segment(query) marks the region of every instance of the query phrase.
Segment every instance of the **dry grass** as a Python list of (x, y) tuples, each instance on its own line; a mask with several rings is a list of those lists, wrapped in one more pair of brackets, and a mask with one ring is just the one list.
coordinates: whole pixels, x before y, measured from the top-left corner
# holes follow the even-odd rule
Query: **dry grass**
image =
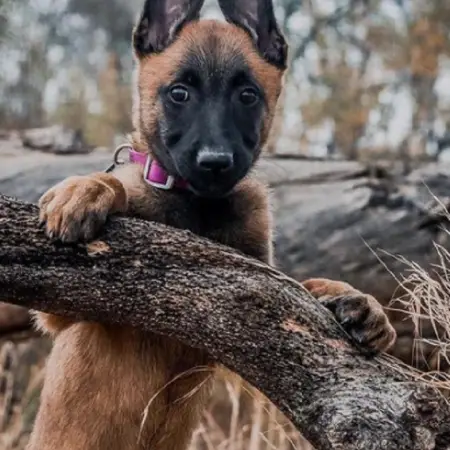
[[(426, 361), (427, 371), (422, 375), (426, 379), (437, 383), (438, 387), (450, 393), (450, 329), (450, 252), (436, 243), (434, 247), (440, 263), (433, 265), (431, 272), (423, 268), (416, 263), (400, 258), (407, 268), (405, 274), (399, 282), (405, 294), (395, 300), (392, 304), (392, 311), (400, 308), (406, 312), (407, 316), (413, 322), (413, 360), (418, 361)], [(430, 328), (431, 325), (432, 335), (422, 332), (425, 327)]]
[[(421, 377), (429, 381), (447, 394), (450, 394), (450, 253), (442, 244), (434, 243), (435, 262), (425, 269), (418, 264), (401, 257), (395, 256), (405, 267), (404, 275), (395, 278), (404, 294), (392, 301), (389, 309), (394, 312), (406, 312), (406, 318), (413, 323), (413, 361), (426, 361), (426, 366), (422, 372)], [(444, 219), (450, 222), (450, 215), (444, 204), (435, 198)], [(442, 226), (443, 240), (448, 242), (450, 238), (450, 231)]]
[(303, 439), (290, 422), (261, 394), (239, 378), (223, 371), (218, 379), (214, 397), (209, 407), (205, 413), (201, 424), (194, 434), (193, 440), (189, 450), (314, 450), (311, 446)]

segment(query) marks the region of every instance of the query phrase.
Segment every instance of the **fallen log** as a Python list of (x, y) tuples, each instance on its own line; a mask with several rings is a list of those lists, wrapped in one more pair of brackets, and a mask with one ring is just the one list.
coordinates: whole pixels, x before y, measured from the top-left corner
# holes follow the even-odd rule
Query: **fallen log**
[[(315, 161), (283, 157), (267, 157), (259, 163), (257, 174), (271, 186), (276, 220), (276, 249), (277, 263), (282, 270), (297, 279), (321, 276), (345, 281), (385, 302), (390, 300), (399, 285), (391, 274), (401, 276), (406, 266), (396, 259), (387, 257), (383, 252), (401, 256), (428, 269), (436, 261), (433, 242), (437, 241), (445, 247), (450, 248), (449, 235), (441, 232), (439, 220), (430, 220), (430, 208), (433, 204), (432, 193), (445, 200), (450, 197), (450, 166), (443, 164), (429, 164), (418, 168), (406, 177), (391, 169), (370, 169), (360, 163), (347, 161)], [(66, 177), (104, 169), (109, 165), (112, 156), (102, 152), (93, 152), (88, 155), (59, 156), (42, 154), (38, 156), (31, 152), (5, 159), (0, 169), (0, 193), (35, 203), (45, 191)], [(7, 140), (0, 144), (0, 149), (9, 147)], [(386, 266), (380, 263), (380, 257)]]
[(225, 247), (198, 237), (188, 232), (134, 219), (112, 218), (97, 242), (86, 245), (65, 246), (50, 242), (38, 227), (36, 206), (0, 196), (0, 300), (10, 303), (79, 319), (127, 325), (177, 338), (189, 346), (203, 348), (216, 360), (240, 375), (264, 393), (293, 423), (318, 450), (346, 449), (351, 450), (445, 450), (450, 444), (450, 406), (433, 387), (417, 380), (413, 372), (384, 356), (367, 360), (348, 342), (345, 334), (327, 310), (307, 294), (297, 282), (276, 270)]
[[(433, 200), (432, 193), (445, 201), (450, 197), (450, 166), (445, 164), (430, 164), (419, 167), (407, 176), (403, 176), (395, 167), (371, 168), (357, 162), (328, 160), (316, 161), (283, 156), (263, 158), (256, 172), (272, 187), (276, 229), (275, 240), (277, 263), (281, 270), (297, 280), (320, 276), (346, 281), (362, 291), (372, 294), (386, 305), (394, 294), (402, 294), (396, 277), (401, 279), (407, 268), (402, 261), (386, 254), (398, 255), (421, 266), (427, 271), (433, 271), (433, 264), (440, 262), (434, 246), (436, 242), (450, 250), (450, 235), (441, 227), (447, 225), (445, 216), (436, 213), (430, 208), (438, 202)], [(35, 203), (42, 193), (65, 177), (104, 169), (110, 164), (111, 155), (97, 150), (87, 155), (57, 156), (17, 149), (13, 151), (21, 156), (4, 158), (0, 167), (0, 192)], [(424, 340), (418, 344), (414, 339), (414, 326), (410, 320), (405, 320), (404, 314), (390, 313), (399, 337), (393, 353), (406, 362), (425, 368), (435, 369), (435, 363), (431, 364), (436, 348), (428, 343), (435, 338), (434, 328), (426, 321), (419, 326)], [(0, 142), (2, 155), (14, 144), (10, 138)]]

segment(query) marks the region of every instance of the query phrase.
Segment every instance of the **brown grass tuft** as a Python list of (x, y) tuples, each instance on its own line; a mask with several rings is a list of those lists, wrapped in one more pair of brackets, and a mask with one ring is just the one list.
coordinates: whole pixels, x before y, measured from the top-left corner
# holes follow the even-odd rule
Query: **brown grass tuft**
[(224, 371), (218, 379), (213, 399), (204, 415), (201, 425), (196, 431), (189, 450), (313, 450), (308, 441), (304, 440), (295, 428), (271, 402), (237, 376)]
[[(403, 257), (390, 255), (395, 258), (405, 266), (405, 272), (399, 277), (394, 276), (399, 285), (399, 291), (403, 293), (391, 301), (388, 310), (394, 313), (405, 313), (405, 320), (410, 320), (413, 325), (413, 338), (412, 359), (421, 370), (417, 372), (418, 376), (443, 392), (450, 397), (450, 252), (442, 245), (435, 242), (433, 259), (435, 262), (430, 264), (427, 269)], [(444, 204), (437, 198), (433, 196), (439, 206), (440, 214), (446, 222), (450, 222), (450, 215)], [(447, 241), (450, 236), (450, 231), (442, 226), (441, 235), (442, 241)]]

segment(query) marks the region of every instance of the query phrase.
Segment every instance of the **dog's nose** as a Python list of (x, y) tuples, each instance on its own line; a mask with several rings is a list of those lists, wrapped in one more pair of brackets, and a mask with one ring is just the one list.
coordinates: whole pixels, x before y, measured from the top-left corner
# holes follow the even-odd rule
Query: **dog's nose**
[(233, 154), (229, 152), (220, 151), (216, 151), (208, 149), (206, 150), (202, 150), (198, 153), (197, 158), (197, 164), (199, 169), (203, 171), (214, 172), (218, 173), (225, 172), (229, 170), (233, 167), (234, 161)]

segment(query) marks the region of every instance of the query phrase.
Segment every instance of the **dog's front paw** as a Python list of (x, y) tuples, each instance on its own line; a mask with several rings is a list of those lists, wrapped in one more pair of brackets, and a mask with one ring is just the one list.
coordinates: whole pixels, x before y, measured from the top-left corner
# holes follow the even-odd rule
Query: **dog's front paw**
[(324, 298), (323, 303), (335, 316), (338, 321), (352, 338), (360, 345), (363, 352), (368, 354), (373, 355), (383, 352), (390, 348), (396, 339), (396, 333), (387, 316), (378, 302), (374, 297), (356, 291), (333, 297)]
[[(45, 225), (46, 234), (52, 239), (59, 240), (65, 243), (72, 243), (80, 241), (86, 242), (92, 240), (106, 221), (108, 214), (124, 208), (124, 202), (115, 189), (104, 182), (88, 176), (75, 176), (67, 179), (52, 188), (43, 195), (39, 201), (41, 225)], [(122, 205), (117, 205), (120, 200)]]
[(347, 283), (338, 281), (321, 278), (313, 278), (305, 281), (302, 284), (314, 297), (320, 301), (333, 312), (338, 321), (352, 338), (360, 345), (361, 350), (368, 354), (376, 354), (387, 350), (394, 342), (396, 338), (396, 333), (388, 318), (379, 302), (372, 296), (364, 294), (357, 290)]

